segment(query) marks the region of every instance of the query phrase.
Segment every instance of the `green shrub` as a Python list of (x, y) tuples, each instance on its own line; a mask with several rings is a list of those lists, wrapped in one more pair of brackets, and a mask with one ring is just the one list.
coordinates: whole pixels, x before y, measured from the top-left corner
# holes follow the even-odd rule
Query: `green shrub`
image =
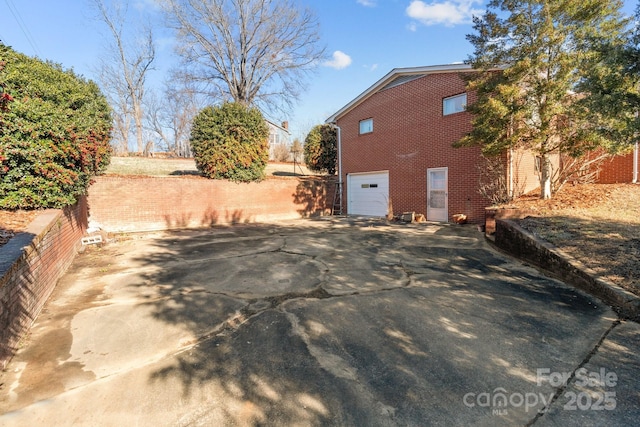
[(206, 177), (217, 179), (226, 179), (237, 182), (246, 182), (263, 180), (269, 155), (268, 146), (268, 127), (260, 111), (255, 108), (248, 108), (238, 103), (225, 103), (218, 107), (207, 107), (200, 111), (194, 119), (190, 138), (190, 142), (198, 170)]
[(25, 56), (0, 43), (0, 152), (0, 209), (13, 209), (57, 208), (76, 203), (78, 197), (86, 193), (92, 176), (105, 169), (110, 160), (110, 139), (111, 119), (109, 106), (96, 84), (77, 76), (71, 71), (65, 71), (58, 65)]
[(331, 175), (335, 174), (336, 170), (337, 154), (337, 140), (336, 131), (334, 127), (328, 124), (316, 125), (309, 133), (305, 139), (304, 150), (304, 160), (307, 167), (313, 171), (320, 172), (326, 172)]

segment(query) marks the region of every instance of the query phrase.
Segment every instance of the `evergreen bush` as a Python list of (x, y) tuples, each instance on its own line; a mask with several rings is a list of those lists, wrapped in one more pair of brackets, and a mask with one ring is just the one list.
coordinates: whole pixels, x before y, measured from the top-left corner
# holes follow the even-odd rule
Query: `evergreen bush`
[(216, 179), (226, 179), (237, 182), (261, 181), (265, 176), (265, 169), (269, 158), (268, 141), (268, 127), (260, 111), (255, 108), (249, 108), (239, 103), (232, 103), (228, 102), (216, 107), (209, 106), (200, 111), (194, 119), (190, 138), (190, 142), (194, 155), (196, 166), (205, 177)]
[(106, 100), (95, 83), (82, 78), (56, 64), (41, 61), (19, 53), (0, 43), (0, 209), (21, 209), (58, 208), (75, 203), (78, 197), (85, 194), (93, 176), (105, 169), (110, 160), (111, 149), (109, 144), (111, 125), (110, 109)]
[(337, 136), (335, 128), (327, 123), (322, 125), (316, 125), (309, 133), (305, 139), (304, 150), (304, 160), (307, 167), (313, 171), (320, 172), (325, 172), (330, 175), (334, 175), (336, 171), (337, 157)]

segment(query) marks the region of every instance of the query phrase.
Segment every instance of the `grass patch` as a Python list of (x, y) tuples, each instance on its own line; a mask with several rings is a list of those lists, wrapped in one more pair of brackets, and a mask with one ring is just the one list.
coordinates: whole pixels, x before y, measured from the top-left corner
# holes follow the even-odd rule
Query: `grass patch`
[[(190, 158), (158, 158), (138, 157), (133, 156), (129, 157), (112, 157), (111, 162), (105, 172), (107, 174), (116, 175), (157, 176), (201, 176), (200, 172), (197, 170), (194, 159)], [(290, 163), (269, 163), (265, 170), (267, 176), (288, 177), (314, 175), (318, 175), (311, 171), (303, 165)]]
[(166, 176), (191, 175), (200, 175), (196, 167), (194, 159), (177, 158), (175, 159), (161, 159), (138, 157), (112, 157), (111, 162), (106, 171), (107, 174), (118, 175)]

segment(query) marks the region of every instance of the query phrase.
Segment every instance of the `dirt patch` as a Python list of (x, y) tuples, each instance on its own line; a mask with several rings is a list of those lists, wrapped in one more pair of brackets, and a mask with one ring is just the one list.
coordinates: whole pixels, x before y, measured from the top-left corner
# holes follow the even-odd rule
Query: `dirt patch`
[(17, 233), (24, 231), (27, 227), (36, 217), (41, 211), (6, 211), (0, 210), (0, 246), (6, 244), (9, 240), (12, 237)]
[(530, 213), (528, 217), (519, 221), (521, 226), (542, 239), (548, 241), (589, 267), (602, 277), (640, 296), (640, 185), (628, 184), (595, 184), (587, 185), (566, 186), (550, 200), (540, 200), (537, 194), (529, 194), (512, 204)]

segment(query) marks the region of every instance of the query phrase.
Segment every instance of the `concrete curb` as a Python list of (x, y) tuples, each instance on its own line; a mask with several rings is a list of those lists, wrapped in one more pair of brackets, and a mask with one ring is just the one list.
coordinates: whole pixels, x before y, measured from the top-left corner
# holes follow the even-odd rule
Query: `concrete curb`
[(548, 271), (562, 280), (597, 297), (614, 309), (621, 317), (640, 322), (640, 297), (626, 290), (615, 284), (601, 278), (591, 269), (553, 245), (536, 237), (513, 221), (505, 219), (496, 219), (495, 245), (499, 248), (518, 258), (531, 263)]

